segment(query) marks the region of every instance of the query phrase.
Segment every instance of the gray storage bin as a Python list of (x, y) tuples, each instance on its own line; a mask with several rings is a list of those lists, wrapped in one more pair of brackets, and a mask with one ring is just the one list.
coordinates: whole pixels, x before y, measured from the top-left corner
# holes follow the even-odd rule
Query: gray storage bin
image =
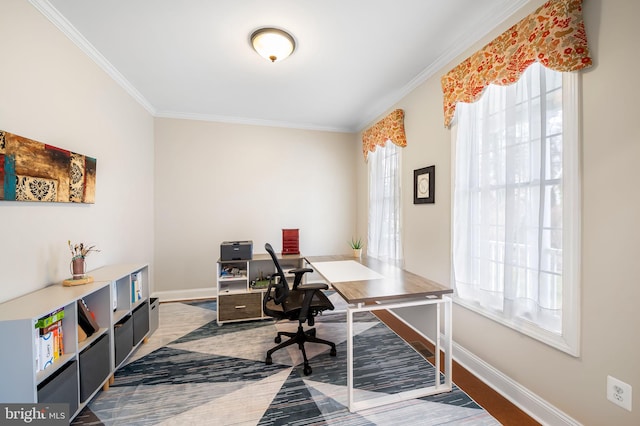
[(159, 325), (159, 298), (150, 298), (149, 323), (149, 329), (151, 335), (158, 329)]
[(131, 315), (128, 315), (117, 323), (114, 327), (115, 361), (115, 367), (117, 368), (125, 359), (130, 353), (133, 347), (133, 321)]
[(147, 300), (133, 311), (133, 346), (137, 345), (147, 334), (149, 330), (149, 305)]
[(69, 403), (69, 415), (73, 416), (78, 409), (78, 382), (77, 363), (75, 360), (68, 363), (47, 379), (38, 385), (37, 393), (38, 403)]
[(80, 385), (80, 401), (85, 402), (98, 387), (100, 387), (104, 381), (110, 374), (109, 339), (108, 334), (104, 334), (81, 353), (79, 357)]

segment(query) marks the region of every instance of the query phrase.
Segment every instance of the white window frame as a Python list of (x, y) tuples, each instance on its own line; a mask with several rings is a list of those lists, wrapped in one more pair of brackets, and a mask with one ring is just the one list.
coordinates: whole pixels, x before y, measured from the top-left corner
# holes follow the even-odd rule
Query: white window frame
[[(492, 311), (453, 295), (453, 301), (457, 304), (575, 357), (580, 356), (581, 292), (581, 189), (582, 176), (580, 159), (581, 155), (580, 141), (581, 137), (580, 107), (581, 102), (580, 89), (581, 80), (579, 72), (564, 72), (563, 77), (563, 224), (563, 247), (572, 249), (563, 252), (563, 279), (562, 334), (556, 334), (541, 328), (535, 324), (522, 318), (510, 319)], [(457, 128), (457, 121), (453, 121), (451, 128), (451, 194), (455, 192), (455, 175)], [(455, 280), (452, 256), (451, 269), (451, 283)], [(454, 197), (451, 197), (451, 213), (453, 217)], [(453, 247), (453, 232), (451, 232), (451, 247)]]

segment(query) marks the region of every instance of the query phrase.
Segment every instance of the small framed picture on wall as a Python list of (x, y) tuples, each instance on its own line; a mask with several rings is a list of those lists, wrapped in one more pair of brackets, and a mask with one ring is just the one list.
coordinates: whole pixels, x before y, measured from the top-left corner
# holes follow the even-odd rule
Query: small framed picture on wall
[(430, 166), (420, 169), (414, 170), (414, 204), (420, 204), (435, 203), (435, 166)]

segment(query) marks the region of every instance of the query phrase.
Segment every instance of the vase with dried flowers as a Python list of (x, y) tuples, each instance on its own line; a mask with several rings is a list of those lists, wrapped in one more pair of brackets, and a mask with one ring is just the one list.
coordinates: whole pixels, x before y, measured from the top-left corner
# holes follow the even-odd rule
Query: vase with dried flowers
[(80, 280), (86, 278), (86, 263), (85, 259), (88, 254), (92, 252), (99, 252), (100, 250), (96, 249), (94, 245), (89, 246), (82, 243), (77, 244), (73, 245), (69, 239), (68, 244), (72, 257), (70, 265), (70, 270), (72, 274), (72, 280)]

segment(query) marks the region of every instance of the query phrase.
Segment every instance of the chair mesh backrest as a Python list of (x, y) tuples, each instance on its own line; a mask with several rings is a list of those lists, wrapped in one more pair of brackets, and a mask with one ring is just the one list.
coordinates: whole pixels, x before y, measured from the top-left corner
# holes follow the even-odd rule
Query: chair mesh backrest
[(272, 247), (269, 243), (265, 243), (265, 249), (271, 257), (276, 267), (276, 272), (275, 276), (279, 277), (277, 284), (274, 276), (270, 281), (266, 296), (272, 298), (276, 304), (281, 304), (289, 296), (289, 286), (283, 271)]

